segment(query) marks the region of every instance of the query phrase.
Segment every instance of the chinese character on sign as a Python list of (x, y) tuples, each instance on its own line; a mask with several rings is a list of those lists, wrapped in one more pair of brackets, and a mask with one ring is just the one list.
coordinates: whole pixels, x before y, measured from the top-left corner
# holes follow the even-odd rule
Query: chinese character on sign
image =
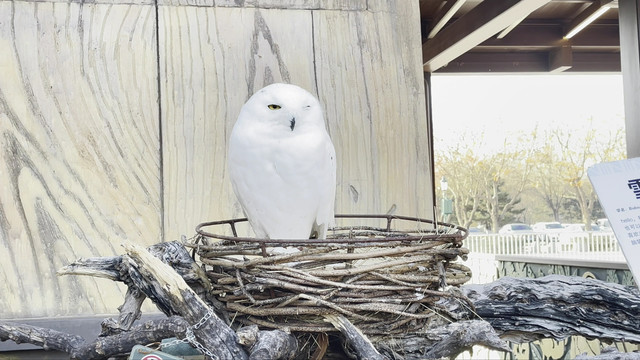
[(640, 178), (636, 178), (638, 179), (634, 179), (628, 180), (628, 187), (634, 192), (636, 199), (640, 199)]

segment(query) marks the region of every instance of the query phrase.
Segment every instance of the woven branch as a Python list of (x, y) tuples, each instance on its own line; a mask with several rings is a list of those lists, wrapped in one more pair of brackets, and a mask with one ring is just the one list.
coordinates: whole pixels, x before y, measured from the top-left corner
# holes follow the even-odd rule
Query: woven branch
[(464, 307), (474, 307), (460, 292), (445, 291), (445, 287), (458, 286), (468, 281), (472, 273), (467, 267), (453, 261), (467, 256), (468, 250), (460, 246), (467, 232), (460, 228), (439, 226), (429, 229), (424, 221), (408, 220), (422, 228), (414, 230), (396, 230), (391, 227), (393, 219), (384, 217), (388, 227), (344, 226), (332, 229), (328, 240), (268, 240), (219, 237), (202, 231), (191, 247), (195, 248), (213, 286), (211, 294), (224, 303), (228, 310), (235, 313), (234, 321), (245, 324), (276, 328), (288, 328), (293, 331), (318, 332), (337, 331), (326, 324), (324, 317), (342, 315), (368, 335), (393, 335), (427, 327), (434, 319), (455, 321), (456, 316), (437, 303), (444, 298), (460, 301)]

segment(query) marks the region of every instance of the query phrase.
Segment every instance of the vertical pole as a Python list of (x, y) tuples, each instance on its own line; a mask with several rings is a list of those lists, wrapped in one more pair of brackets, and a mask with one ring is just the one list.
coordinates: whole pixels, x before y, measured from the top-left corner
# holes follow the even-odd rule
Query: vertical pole
[(627, 158), (640, 157), (640, 47), (640, 0), (619, 0), (619, 23), (621, 54), (621, 63), (623, 79), (626, 135), (627, 149)]
[(435, 166), (434, 155), (434, 144), (433, 129), (432, 106), (431, 83), (431, 73), (427, 72), (424, 72), (425, 97), (427, 120), (427, 129), (428, 133), (427, 136), (429, 143), (429, 163), (431, 175), (431, 182), (432, 190), (430, 196), (431, 196), (434, 212), (432, 215), (432, 219), (437, 219), (438, 214), (436, 213), (435, 208), (437, 203), (436, 198)]

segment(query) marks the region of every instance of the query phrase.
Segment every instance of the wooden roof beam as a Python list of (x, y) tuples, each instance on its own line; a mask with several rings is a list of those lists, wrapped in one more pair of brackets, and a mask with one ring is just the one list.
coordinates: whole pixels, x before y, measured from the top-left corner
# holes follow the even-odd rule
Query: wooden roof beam
[[(463, 54), (458, 58), (452, 61), (446, 66), (439, 69), (436, 73), (521, 73), (525, 72), (532, 73), (548, 73), (550, 70), (550, 55), (546, 52), (510, 52), (506, 53), (490, 52), (474, 52), (476, 51)], [(620, 58), (620, 53), (606, 52), (582, 52), (572, 51), (572, 66), (564, 71), (572, 73), (575, 72), (620, 72), (621, 65)]]
[[(518, 26), (505, 37), (501, 39), (494, 37), (488, 39), (473, 49), (480, 50), (490, 48), (513, 48), (518, 49), (536, 47), (555, 47), (564, 45), (569, 40), (563, 39), (564, 31), (564, 26), (560, 23), (543, 23), (529, 22), (525, 21)], [(586, 46), (612, 49), (620, 47), (619, 32), (619, 28), (617, 23), (600, 23), (593, 24), (582, 31), (570, 40), (570, 44), (575, 47), (582, 47)]]
[(532, 12), (548, 2), (550, 0), (484, 0), (479, 4), (446, 28), (441, 31), (433, 38), (423, 44), (423, 59), (425, 71), (432, 72), (445, 65), (459, 56), (506, 28), (514, 22)]
[(449, 21), (466, 1), (467, 0), (448, 0), (445, 4), (437, 13), (430, 30), (428, 37), (430, 39), (434, 37)]
[(507, 35), (522, 22), (524, 21), (529, 14), (526, 14), (522, 16), (522, 17), (515, 21), (510, 25), (499, 33), (496, 37), (497, 39), (501, 39), (505, 37)]
[(568, 39), (574, 36), (599, 17), (612, 7), (611, 0), (596, 0), (589, 6), (575, 17), (568, 26), (568, 30), (564, 38)]
[(564, 45), (552, 50), (549, 54), (549, 72), (556, 73), (562, 72), (570, 69), (573, 65), (573, 54), (572, 49), (570, 45)]

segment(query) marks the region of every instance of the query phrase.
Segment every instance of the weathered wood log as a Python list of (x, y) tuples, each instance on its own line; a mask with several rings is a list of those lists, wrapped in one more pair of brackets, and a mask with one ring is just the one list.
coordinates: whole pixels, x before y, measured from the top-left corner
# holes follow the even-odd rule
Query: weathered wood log
[[(72, 358), (101, 359), (110, 354), (126, 352), (136, 343), (157, 341), (164, 337), (185, 337), (209, 354), (222, 359), (289, 359), (298, 349), (293, 336), (282, 331), (260, 332), (255, 328), (241, 329), (238, 335), (214, 313), (204, 299), (207, 294), (192, 261), (180, 243), (166, 245), (161, 244), (150, 252), (139, 246), (126, 245), (127, 254), (123, 256), (79, 261), (64, 269), (61, 273), (77, 273), (108, 278), (117, 281), (124, 281), (129, 287), (125, 304), (116, 325), (106, 332), (110, 335), (88, 343), (80, 337), (48, 330), (13, 324), (1, 324), (0, 329), (0, 340), (12, 339), (17, 342), (26, 342), (70, 353)], [(373, 339), (374, 352), (368, 353), (364, 349), (371, 350), (366, 343), (360, 344), (362, 337), (346, 335), (359, 333), (345, 317), (346, 322), (340, 322), (340, 317), (333, 319), (361, 358), (376, 358), (417, 359), (437, 357), (452, 357), (476, 344), (503, 351), (510, 351), (506, 344), (497, 334), (512, 341), (524, 341), (546, 337), (559, 339), (571, 335), (580, 335), (592, 338), (640, 343), (640, 324), (634, 322), (640, 308), (640, 294), (637, 289), (590, 279), (556, 276), (535, 279), (504, 278), (490, 284), (463, 286), (462, 290), (475, 306), (475, 311), (469, 309), (466, 314), (470, 319), (478, 315), (486, 321), (476, 320), (464, 321), (464, 317), (458, 317), (456, 322), (443, 326), (426, 329), (422, 332)], [(169, 315), (174, 323), (149, 323), (141, 326), (131, 327), (138, 315), (140, 299), (148, 296)], [(443, 309), (469, 305), (452, 298), (450, 304), (439, 304)], [(200, 283), (200, 294), (196, 294), (185, 281), (185, 277), (197, 288)], [(183, 256), (172, 256), (183, 251), (189, 260), (180, 260)], [(249, 347), (253, 353), (245, 351), (241, 346)], [(173, 326), (173, 331), (164, 332), (168, 326)], [(255, 332), (247, 341), (246, 334)], [(464, 314), (458, 309), (450, 313)]]
[[(215, 328), (211, 337), (223, 337), (215, 341), (205, 340), (211, 347), (228, 346), (229, 339), (235, 339), (233, 332), (226, 324), (228, 320), (220, 323), (216, 315), (221, 314), (223, 319), (229, 319), (219, 302), (208, 295), (208, 279), (191, 258), (185, 248), (176, 242), (155, 245), (149, 248), (148, 254), (139, 247), (131, 246), (129, 255), (104, 258), (81, 259), (59, 271), (59, 275), (83, 275), (96, 276), (126, 283), (129, 287), (124, 305), (120, 307), (120, 316), (118, 320), (108, 319), (103, 322), (103, 336), (115, 334), (128, 330), (135, 319), (139, 318), (141, 302), (148, 296), (166, 315), (184, 314), (191, 325), (195, 326), (191, 340), (200, 345), (199, 339), (194, 335), (207, 331), (205, 325)], [(270, 332), (259, 332), (256, 344), (252, 344), (250, 358), (269, 359), (289, 358), (291, 353), (297, 349), (296, 338), (279, 330)], [(165, 273), (155, 273), (144, 268), (149, 266), (148, 262), (159, 262), (151, 259), (157, 259), (170, 266), (165, 268)], [(201, 299), (210, 299), (209, 304), (215, 304), (217, 311), (212, 314)], [(170, 297), (168, 288), (184, 292), (183, 297)], [(241, 358), (247, 354), (243, 352), (239, 355), (235, 353), (231, 354), (232, 358)], [(230, 346), (237, 351), (243, 350), (234, 342)], [(202, 344), (201, 352), (212, 351)], [(173, 284), (164, 284), (164, 280), (172, 280)], [(160, 267), (151, 265), (154, 271)], [(212, 320), (215, 325), (206, 325)], [(224, 358), (215, 352), (215, 357)], [(192, 289), (198, 290), (197, 294)], [(181, 284), (175, 285), (183, 280)]]
[[(137, 269), (129, 263), (123, 263), (123, 256), (80, 259), (58, 270), (58, 275), (84, 275), (104, 278), (125, 283), (128, 287), (124, 303), (119, 309), (120, 315), (118, 319), (106, 319), (103, 323), (103, 336), (127, 330), (140, 315), (140, 306), (146, 297), (150, 297), (159, 309), (169, 316), (174, 314), (170, 308), (163, 307), (164, 303), (155, 299), (156, 293), (143, 281), (137, 281), (138, 285), (133, 281), (140, 278)], [(172, 267), (195, 292), (211, 306), (215, 314), (228, 324), (229, 320), (228, 314), (221, 303), (209, 292), (211, 288), (209, 279), (191, 257), (186, 249), (181, 243), (174, 241), (157, 244), (147, 248), (151, 254)], [(143, 286), (147, 289), (141, 289), (137, 286)]]
[(497, 351), (512, 352), (506, 341), (501, 340), (488, 322), (480, 320), (468, 320), (451, 323), (445, 326), (427, 329), (423, 332), (407, 334), (401, 337), (392, 337), (381, 340), (375, 343), (377, 349), (388, 358), (410, 360), (442, 358), (454, 358), (459, 354), (470, 349), (475, 345), (480, 345)]
[(603, 349), (599, 355), (593, 356), (589, 356), (585, 354), (578, 355), (574, 360), (640, 360), (640, 352), (620, 353), (616, 348), (612, 346)]
[(176, 313), (184, 318), (188, 323), (193, 324), (193, 338), (188, 337), (190, 342), (207, 355), (221, 360), (248, 359), (248, 355), (243, 348), (239, 345), (237, 336), (225, 322), (215, 315), (212, 309), (190, 288), (179, 274), (166, 264), (142, 247), (134, 244), (124, 244), (127, 255), (123, 257), (123, 262), (128, 263), (131, 268), (138, 270), (130, 273), (131, 279), (137, 288), (141, 289), (148, 297), (152, 298), (157, 306), (167, 313)]
[(189, 325), (185, 320), (179, 317), (173, 317), (165, 319), (152, 320), (132, 328), (130, 331), (121, 334), (105, 337), (100, 337), (92, 341), (88, 341), (82, 337), (44, 328), (6, 322), (0, 322), (0, 341), (12, 340), (17, 343), (27, 343), (43, 347), (46, 350), (56, 350), (68, 353), (71, 359), (87, 360), (100, 359), (106, 359), (112, 356), (129, 352), (134, 345), (156, 342), (166, 338), (177, 336), (184, 337), (185, 332)]
[(107, 336), (117, 334), (129, 330), (136, 320), (140, 319), (141, 313), (141, 307), (146, 297), (140, 290), (132, 286), (130, 286), (127, 291), (123, 305), (119, 307), (119, 315), (118, 319), (108, 318), (102, 321), (102, 330), (100, 336)]
[(82, 337), (48, 329), (9, 322), (0, 322), (0, 340), (4, 341), (11, 340), (18, 344), (27, 343), (39, 346), (46, 350), (58, 350), (72, 355), (76, 349), (85, 341)]
[(386, 358), (379, 353), (368, 338), (344, 316), (340, 315), (326, 315), (325, 318), (341, 332), (350, 346), (355, 350), (356, 355), (359, 360), (385, 360)]
[(289, 333), (281, 330), (259, 331), (257, 326), (253, 325), (239, 329), (237, 333), (239, 339), (239, 343), (250, 350), (250, 360), (293, 359), (298, 351), (298, 343), (296, 338)]
[[(148, 321), (119, 334), (107, 336), (101, 336), (94, 340), (89, 341), (83, 337), (54, 330), (27, 325), (8, 322), (0, 322), (0, 341), (12, 340), (17, 343), (27, 343), (39, 346), (46, 350), (55, 350), (69, 353), (70, 359), (89, 360), (107, 359), (116, 355), (127, 354), (136, 344), (158, 343), (165, 339), (173, 337), (188, 338), (188, 330), (191, 325), (180, 316), (174, 316), (169, 318)], [(280, 330), (259, 331), (257, 326), (241, 328), (238, 332), (239, 343), (248, 350), (250, 360), (266, 360), (293, 359), (298, 349), (296, 338), (290, 334)]]
[(640, 324), (637, 320), (640, 316), (640, 292), (635, 288), (586, 278), (552, 275), (534, 279), (504, 277), (492, 283), (480, 285), (466, 285), (461, 288), (475, 305), (477, 314), (492, 325), (502, 338), (517, 342), (531, 341), (542, 338), (562, 339), (572, 335), (579, 335), (591, 339), (599, 339), (605, 341), (620, 341), (640, 343)]
[(507, 352), (512, 352), (505, 341), (500, 339), (492, 328), (488, 322), (477, 320), (455, 322), (443, 328), (432, 329), (428, 332), (428, 336), (432, 338), (439, 338), (439, 340), (425, 352), (424, 358), (432, 359), (441, 358), (454, 358), (462, 352), (470, 350), (475, 345), (482, 345), (491, 349)]

